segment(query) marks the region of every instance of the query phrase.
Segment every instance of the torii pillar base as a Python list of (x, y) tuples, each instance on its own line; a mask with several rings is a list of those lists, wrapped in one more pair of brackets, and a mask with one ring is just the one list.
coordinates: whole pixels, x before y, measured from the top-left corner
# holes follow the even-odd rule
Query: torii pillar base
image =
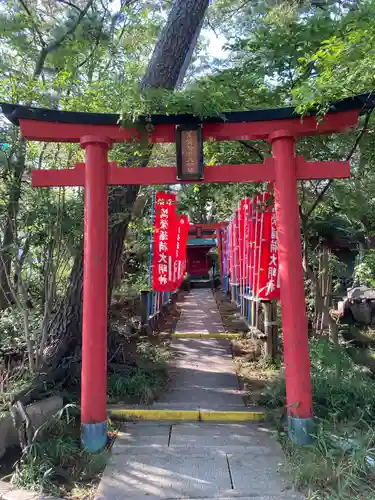
[(280, 288), (284, 345), (284, 354), (289, 435), (290, 439), (297, 444), (303, 445), (311, 443), (312, 430), (314, 423), (312, 409), (312, 389), (311, 385), (307, 319), (306, 310), (302, 260), (300, 227), (297, 186), (297, 164), (295, 154), (294, 137), (287, 131), (274, 132), (270, 137), (275, 165), (275, 205), (277, 220), (279, 260)]

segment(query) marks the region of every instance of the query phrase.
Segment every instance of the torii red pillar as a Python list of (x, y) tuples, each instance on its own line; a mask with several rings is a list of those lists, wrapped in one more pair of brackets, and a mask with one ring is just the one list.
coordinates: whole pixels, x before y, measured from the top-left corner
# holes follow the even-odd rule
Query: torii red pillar
[(302, 260), (298, 196), (297, 189), (297, 166), (295, 154), (295, 138), (286, 131), (281, 130), (272, 134), (269, 138), (272, 144), (275, 172), (275, 205), (277, 220), (279, 263), (280, 287), (284, 344), (284, 355), (289, 433), (292, 440), (300, 444), (305, 444), (311, 441), (311, 429), (313, 425), (312, 400), (308, 338), (308, 331), (304, 285)]
[(82, 441), (90, 451), (98, 451), (105, 446), (107, 439), (106, 398), (107, 358), (107, 287), (108, 265), (108, 205), (107, 194), (108, 150), (112, 143), (108, 138), (93, 136), (83, 136), (80, 143), (86, 155), (84, 185), (84, 257), (82, 343), (81, 411)]

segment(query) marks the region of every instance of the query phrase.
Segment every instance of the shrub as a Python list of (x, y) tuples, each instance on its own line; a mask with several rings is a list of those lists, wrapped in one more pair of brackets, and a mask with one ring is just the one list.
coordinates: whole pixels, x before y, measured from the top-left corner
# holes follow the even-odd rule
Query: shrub
[[(310, 345), (311, 370), (314, 413), (316, 417), (334, 422), (352, 420), (365, 422), (371, 425), (375, 418), (375, 384), (366, 371), (355, 364), (343, 348), (332, 345), (328, 340), (312, 339)], [(285, 378), (283, 374), (276, 383), (267, 387), (263, 397), (263, 403), (269, 408), (286, 407), (285, 388)]]
[(67, 489), (72, 489), (77, 482), (90, 481), (98, 478), (98, 474), (104, 469), (108, 456), (108, 452), (104, 451), (98, 454), (90, 454), (82, 447), (80, 441), (79, 408), (74, 405), (66, 405), (53, 419), (42, 426), (36, 431), (32, 442), (23, 452), (20, 463), (16, 465), (12, 479), (12, 483), (18, 487), (36, 491), (42, 491), (61, 496)]

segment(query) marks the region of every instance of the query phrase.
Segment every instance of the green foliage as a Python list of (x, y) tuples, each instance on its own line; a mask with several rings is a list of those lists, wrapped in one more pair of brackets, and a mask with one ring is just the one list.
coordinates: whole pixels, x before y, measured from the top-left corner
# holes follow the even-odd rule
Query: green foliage
[(356, 284), (368, 286), (375, 287), (375, 250), (369, 249), (365, 254), (359, 263), (355, 266), (354, 273), (354, 280)]
[[(238, 68), (222, 70), (219, 74), (204, 77), (183, 90), (179, 91), (172, 91), (164, 89), (150, 89), (142, 92), (138, 86), (128, 91), (126, 100), (123, 102), (122, 123), (124, 127), (137, 123), (142, 127), (151, 132), (152, 130), (148, 121), (149, 116), (153, 114), (191, 114), (202, 119), (209, 117), (225, 117), (225, 112), (244, 109), (258, 108), (265, 104), (270, 96), (268, 89), (261, 84), (258, 76), (243, 72)], [(144, 121), (139, 121), (140, 117), (144, 117)]]
[(53, 419), (42, 426), (36, 431), (32, 443), (25, 449), (20, 463), (16, 465), (12, 478), (12, 483), (17, 487), (35, 491), (41, 491), (56, 495), (62, 495), (73, 488), (76, 483), (90, 483), (93, 479), (97, 480), (99, 475), (104, 469), (109, 453), (105, 451), (95, 455), (89, 453), (80, 445), (80, 428), (78, 419), (79, 409), (73, 405), (66, 405)]
[(294, 89), (293, 94), (302, 111), (318, 105), (324, 110), (328, 102), (336, 99), (350, 96), (358, 93), (373, 92), (375, 81), (373, 56), (375, 52), (375, 2), (368, 0), (358, 4), (357, 8), (351, 9), (336, 22), (331, 36), (321, 40), (320, 47), (312, 53), (308, 53), (299, 59), (298, 73), (303, 77), (301, 84)]
[[(310, 339), (310, 348), (311, 368), (314, 410), (314, 414), (317, 418), (332, 422), (338, 422), (353, 421), (371, 425), (375, 417), (375, 387), (372, 380), (364, 370), (356, 366), (343, 348), (337, 348), (327, 340)], [(277, 384), (269, 387), (265, 394), (265, 402), (268, 408), (285, 408), (285, 378), (281, 377)]]
[(111, 373), (108, 378), (108, 400), (110, 403), (121, 402), (144, 404), (151, 404), (165, 388), (168, 376), (167, 371), (167, 362), (169, 355), (167, 350), (162, 345), (152, 345), (149, 341), (144, 341), (137, 344), (136, 353), (136, 367), (129, 369), (128, 373)]
[[(375, 435), (374, 429), (369, 429), (355, 439), (355, 445), (346, 446), (352, 442), (353, 428), (333, 427), (326, 424), (317, 428), (313, 446), (297, 447), (285, 439), (284, 445), (288, 458), (287, 471), (294, 480), (294, 484), (305, 491), (308, 498), (319, 500), (350, 500), (354, 498), (360, 498), (364, 500), (372, 500), (375, 494), (375, 490), (373, 486), (375, 477), (372, 465), (375, 456), (373, 450)], [(338, 434), (345, 434), (346, 438), (338, 440), (334, 438)]]
[[(307, 497), (319, 500), (349, 500), (353, 498), (373, 499), (375, 492), (373, 485), (375, 471), (371, 465), (375, 457), (373, 452), (375, 440), (375, 429), (373, 424), (375, 416), (375, 385), (367, 372), (355, 365), (343, 348), (337, 348), (327, 340), (310, 339), (310, 347), (311, 369), (314, 407), (313, 412), (317, 420), (313, 445), (301, 447), (292, 444), (287, 437), (284, 428), (279, 429), (279, 436), (288, 457), (286, 468), (293, 479), (295, 485), (303, 490)], [(278, 408), (282, 419), (285, 415), (285, 378), (283, 376), (266, 388), (263, 401), (272, 414), (271, 418), (275, 420)]]
[(157, 372), (151, 373), (146, 372), (139, 368), (129, 375), (120, 374), (118, 373), (110, 374), (108, 378), (108, 386), (107, 397), (109, 403), (125, 403), (152, 404), (165, 385), (166, 379), (165, 375)]

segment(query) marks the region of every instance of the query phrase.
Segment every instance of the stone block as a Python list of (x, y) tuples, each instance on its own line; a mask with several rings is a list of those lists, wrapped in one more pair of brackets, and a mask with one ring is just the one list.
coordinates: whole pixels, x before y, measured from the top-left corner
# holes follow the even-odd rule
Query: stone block
[(363, 286), (358, 286), (360, 287), (354, 287), (350, 289), (347, 291), (347, 295), (349, 299), (361, 299), (359, 298), (374, 299), (375, 301), (375, 288), (371, 288)]
[(29, 491), (16, 489), (12, 489), (4, 495), (2, 497), (3, 500), (35, 500), (39, 498), (38, 493)]
[[(63, 407), (63, 399), (59, 396), (53, 396), (31, 404), (26, 407), (26, 411), (31, 421), (32, 426), (36, 429), (49, 420)], [(3, 455), (8, 447), (19, 444), (17, 430), (14, 428), (12, 419), (10, 415), (8, 415), (0, 419), (0, 459)]]
[(0, 499), (4, 498), (4, 495), (11, 491), (13, 488), (13, 487), (9, 482), (1, 481), (0, 482)]
[(172, 426), (170, 445), (172, 447), (198, 448), (203, 447), (229, 450), (233, 448), (246, 446), (246, 448), (251, 449), (258, 454), (260, 453), (267, 454), (271, 453), (281, 455), (281, 449), (276, 439), (272, 438), (272, 433), (267, 429), (254, 424), (224, 423), (226, 424), (198, 423), (186, 423), (182, 424), (176, 424)]
[[(0, 418), (0, 460), (5, 453), (6, 449), (11, 446), (18, 444), (18, 437), (16, 429), (14, 428), (12, 418), (8, 414), (5, 416)], [(1, 493), (1, 488), (0, 491)]]
[(359, 302), (361, 303), (356, 303), (350, 304), (350, 309), (352, 313), (354, 318), (357, 322), (365, 325), (369, 325), (371, 323), (371, 319), (372, 313), (369, 303), (365, 302)]
[(140, 454), (149, 448), (156, 447), (168, 446), (171, 425), (160, 425), (156, 424), (147, 426), (139, 426), (136, 424), (128, 424), (126, 429), (119, 433), (118, 434), (114, 443), (111, 451), (113, 455), (115, 454), (126, 453), (131, 448), (133, 453), (137, 447)]
[(63, 408), (63, 399), (59, 396), (52, 396), (50, 397), (32, 404), (26, 407), (27, 413), (29, 416), (32, 424), (34, 428), (37, 428), (46, 422), (52, 419), (52, 418), (57, 412)]

